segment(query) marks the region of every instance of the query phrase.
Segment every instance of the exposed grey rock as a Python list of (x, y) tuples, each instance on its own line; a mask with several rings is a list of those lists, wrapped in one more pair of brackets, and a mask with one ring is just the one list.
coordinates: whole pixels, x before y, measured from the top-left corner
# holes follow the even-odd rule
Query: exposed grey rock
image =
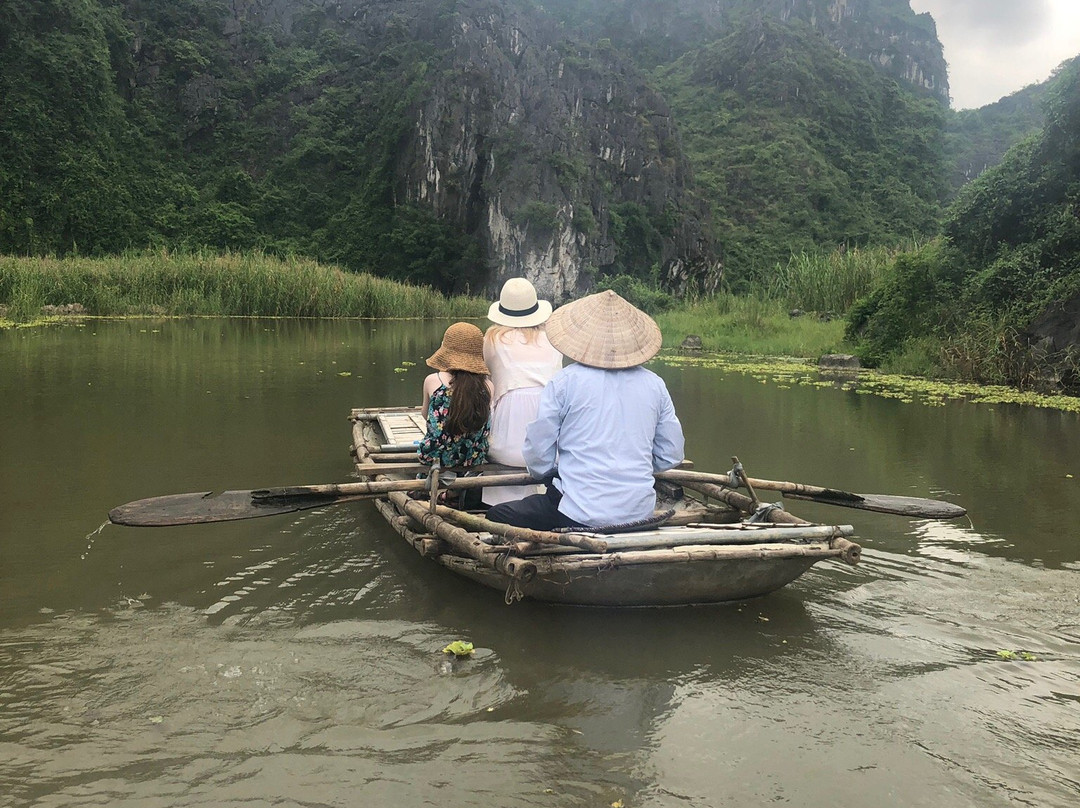
[(1020, 342), (1026, 352), (1023, 361), (1031, 370), (1029, 382), (1040, 392), (1067, 392), (1073, 394), (1080, 393), (1080, 293), (1067, 300), (1055, 302), (1033, 321), (1024, 334), (1020, 335)]
[(703, 347), (702, 341), (700, 336), (691, 334), (686, 336), (680, 346), (680, 349), (686, 351), (701, 351)]
[[(403, 38), (431, 44), (426, 70), (431, 86), (411, 107), (412, 127), (396, 151), (395, 199), (430, 207), (440, 220), (454, 223), (483, 244), (487, 262), (486, 293), (495, 294), (508, 277), (523, 276), (533, 282), (540, 294), (558, 302), (588, 290), (595, 272), (618, 269), (641, 256), (620, 254), (612, 229), (612, 209), (619, 205), (637, 205), (662, 235), (657, 258), (659, 282), (671, 292), (716, 290), (722, 263), (710, 233), (708, 207), (689, 192), (690, 171), (667, 106), (635, 67), (612, 48), (580, 42), (535, 6), (514, 0), (462, 0), (437, 10), (422, 0), (321, 0), (315, 3), (337, 31), (373, 51)], [(231, 0), (231, 18), (224, 33), (233, 38), (245, 26), (268, 26), (287, 36), (300, 15), (298, 0)], [(184, 100), (194, 109), (213, 102), (212, 87), (191, 87)]]
[(69, 303), (65, 304), (57, 305), (48, 304), (42, 307), (42, 314), (49, 316), (53, 316), (57, 315), (64, 316), (75, 316), (86, 315), (87, 311), (83, 305), (79, 303)]
[(828, 354), (820, 357), (819, 362), (819, 367), (825, 369), (837, 369), (848, 370), (861, 368), (861, 362), (856, 356), (847, 354)]

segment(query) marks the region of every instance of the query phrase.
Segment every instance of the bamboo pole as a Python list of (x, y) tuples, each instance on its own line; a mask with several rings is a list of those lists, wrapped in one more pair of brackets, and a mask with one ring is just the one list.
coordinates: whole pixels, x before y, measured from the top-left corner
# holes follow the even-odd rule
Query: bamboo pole
[[(792, 482), (763, 480), (754, 478), (745, 478), (750, 485), (759, 489), (811, 496), (825, 496), (840, 500), (861, 500), (860, 496), (849, 492)], [(657, 478), (682, 483), (697, 482), (731, 486), (736, 484), (728, 474), (717, 474), (680, 469), (655, 473)]]
[[(844, 551), (856, 560), (843, 559), (849, 563), (857, 563), (860, 547), (844, 539), (855, 531), (851, 525), (834, 526), (824, 525), (801, 526), (790, 524), (741, 530), (732, 528), (726, 535), (720, 535), (714, 530), (697, 537), (687, 535), (661, 534), (653, 536), (611, 536), (606, 538), (609, 554), (635, 550), (708, 546), (736, 546), (778, 544), (796, 546), (829, 542), (831, 546)], [(525, 542), (519, 542), (514, 544), (493, 546), (488, 552), (511, 552), (522, 556), (560, 552), (574, 552), (569, 548), (551, 548), (547, 546)]]
[(746, 560), (763, 561), (802, 558), (826, 559), (843, 557), (844, 551), (824, 543), (807, 546), (775, 545), (695, 546), (685, 548), (638, 550), (585, 556), (577, 555), (568, 558), (536, 556), (530, 558), (536, 566), (537, 574), (544, 577), (573, 574), (588, 571), (601, 571), (626, 566), (665, 563), (688, 563), (704, 561), (729, 561)]
[(390, 525), (395, 530), (418, 551), (421, 556), (434, 557), (443, 554), (445, 550), (445, 543), (436, 536), (429, 534), (422, 534), (410, 529), (410, 518), (401, 514), (385, 499), (376, 499), (374, 503), (379, 512)]
[(548, 531), (541, 531), (494, 522), (479, 516), (443, 506), (436, 511), (440, 515), (473, 532), (489, 533), (518, 542), (528, 542), (538, 544), (556, 544), (581, 548), (597, 553), (605, 553), (608, 547), (605, 540), (577, 533), (559, 533)]
[[(739, 493), (714, 484), (697, 480), (680, 480), (684, 486), (705, 495), (722, 501), (737, 508), (746, 513), (752, 513), (757, 509), (757, 505), (751, 498)], [(791, 524), (811, 524), (781, 509), (775, 509), (768, 515), (771, 522)], [(708, 475), (712, 476), (723, 476), (721, 475)]]
[(842, 560), (853, 566), (858, 564), (861, 559), (861, 545), (842, 537), (836, 537), (830, 542), (830, 546), (834, 549), (840, 551)]
[[(267, 499), (304, 496), (348, 496), (379, 495), (395, 491), (423, 491), (429, 488), (425, 479), (410, 479), (394, 480), (390, 479), (350, 483), (279, 487), (253, 490), (252, 495), (253, 499)], [(528, 473), (508, 475), (492, 475), (485, 477), (459, 477), (443, 485), (445, 489), (473, 489), (494, 485), (517, 484), (526, 484), (537, 481)]]
[(495, 556), (485, 552), (487, 544), (463, 528), (453, 524), (438, 514), (429, 513), (425, 504), (419, 501), (411, 500), (404, 492), (397, 491), (389, 493), (389, 498), (396, 508), (420, 524), (428, 531), (444, 541), (457, 552), (472, 558), (488, 567), (523, 583), (530, 581), (536, 575), (536, 567), (532, 562), (511, 556)]

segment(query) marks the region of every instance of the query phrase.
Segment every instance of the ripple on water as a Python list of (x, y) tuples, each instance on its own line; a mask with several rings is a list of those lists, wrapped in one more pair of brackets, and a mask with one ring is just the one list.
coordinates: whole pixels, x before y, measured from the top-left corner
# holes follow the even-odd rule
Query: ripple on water
[(810, 607), (833, 627), (832, 635), (848, 662), (847, 678), (864, 696), (869, 714), (904, 713), (904, 729), (911, 741), (949, 768), (1022, 804), (1068, 805), (1076, 798), (1078, 763), (1075, 739), (1080, 737), (1080, 710), (1064, 694), (1076, 692), (1080, 663), (1076, 642), (1078, 592), (1075, 571), (1047, 570), (981, 554), (977, 542), (956, 532), (928, 532), (930, 543), (950, 542), (963, 549), (954, 553), (924, 552), (922, 543), (916, 555), (865, 553), (873, 580), (854, 590), (839, 592), (830, 600)]
[(0, 767), (0, 793), (16, 804), (54, 805), (239, 804), (317, 803), (327, 805), (414, 804), (442, 798), (467, 764), (470, 795), (463, 804), (537, 805), (544, 799), (540, 784), (552, 784), (566, 732), (552, 725), (515, 719), (513, 706), (522, 693), (506, 680), (498, 655), (484, 648), (443, 676), (436, 671), (447, 636), (441, 627), (398, 621), (349, 620), (302, 628), (215, 626), (193, 609), (168, 604), (160, 609), (128, 610), (105, 618), (65, 614), (3, 641), (4, 703), (0, 718), (4, 763)]
[(347, 510), (338, 508), (299, 514), (283, 532), (295, 533), (297, 541), (290, 552), (266, 557), (258, 553), (244, 566), (216, 582), (207, 593), (216, 598), (203, 609), (214, 621), (233, 624), (255, 621), (284, 624), (340, 616), (340, 608), (345, 606), (383, 608), (406, 596), (398, 577), (388, 566), (383, 556), (372, 549), (370, 539)]

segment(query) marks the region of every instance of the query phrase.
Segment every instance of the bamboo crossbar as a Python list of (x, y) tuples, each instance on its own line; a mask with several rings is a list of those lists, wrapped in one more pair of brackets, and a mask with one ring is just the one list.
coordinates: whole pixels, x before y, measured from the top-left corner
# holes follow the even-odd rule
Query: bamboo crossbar
[(535, 565), (531, 562), (514, 556), (498, 556), (487, 553), (483, 550), (488, 545), (479, 538), (463, 528), (451, 523), (437, 513), (430, 513), (426, 505), (419, 501), (410, 499), (403, 491), (390, 492), (389, 497), (396, 508), (420, 524), (428, 531), (444, 541), (460, 554), (467, 556), (496, 571), (524, 583), (532, 579), (536, 573)]
[[(834, 489), (792, 482), (763, 480), (754, 478), (745, 479), (752, 488), (812, 496), (825, 496), (840, 500), (847, 499), (858, 501), (861, 496)], [(728, 474), (717, 474), (681, 469), (674, 469), (669, 471), (659, 472), (655, 475), (657, 478), (679, 483), (708, 483), (726, 486), (735, 486), (734, 482)]]
[[(735, 507), (746, 513), (753, 513), (757, 508), (757, 503), (751, 498), (739, 493), (712, 483), (687, 480), (680, 481), (685, 487), (709, 497), (715, 498)], [(776, 509), (769, 514), (769, 520), (774, 522), (805, 525), (810, 523), (795, 516), (781, 509)]]
[(842, 558), (845, 550), (822, 543), (816, 546), (767, 545), (709, 546), (695, 546), (679, 548), (625, 551), (593, 556), (533, 556), (529, 559), (536, 565), (536, 574), (545, 577), (616, 568), (620, 566), (708, 561), (763, 560), (791, 558)]
[[(427, 490), (427, 481), (423, 479), (404, 479), (400, 480), (381, 480), (351, 483), (325, 484), (258, 489), (252, 492), (253, 499), (268, 499), (303, 496), (348, 496), (379, 495), (395, 491), (420, 491)], [(444, 483), (442, 487), (457, 490), (472, 489), (495, 485), (522, 485), (538, 482), (527, 473), (504, 475), (492, 475), (484, 477), (460, 477)]]
[(604, 553), (607, 549), (607, 542), (595, 537), (572, 533), (560, 533), (534, 530), (491, 521), (479, 516), (443, 506), (437, 509), (438, 514), (466, 528), (471, 532), (487, 533), (514, 541), (549, 545), (553, 544), (577, 547), (598, 553)]

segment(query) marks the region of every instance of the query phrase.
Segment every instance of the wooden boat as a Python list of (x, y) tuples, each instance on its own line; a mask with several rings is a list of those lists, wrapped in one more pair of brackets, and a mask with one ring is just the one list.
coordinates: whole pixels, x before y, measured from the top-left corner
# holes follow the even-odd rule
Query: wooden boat
[[(812, 525), (783, 511), (773, 512), (774, 521), (752, 521), (719, 499), (754, 502), (749, 498), (708, 483), (680, 480), (667, 483), (660, 474), (657, 486), (659, 511), (674, 511), (662, 526), (610, 534), (598, 532), (556, 533), (531, 531), (490, 522), (478, 514), (410, 497), (406, 491), (392, 491), (374, 501), (383, 518), (418, 552), (456, 573), (504, 593), (507, 604), (522, 598), (548, 602), (600, 606), (636, 607), (702, 604), (745, 599), (770, 593), (793, 581), (819, 561), (833, 558), (856, 564), (862, 549), (846, 538), (854, 533), (850, 525)], [(355, 409), (351, 415), (356, 472), (362, 480), (387, 481), (414, 479), (421, 468), (415, 461), (415, 444), (424, 434), (424, 423), (418, 407)], [(455, 485), (481, 486), (478, 478), (458, 479)], [(508, 470), (488, 467), (483, 474)], [(528, 479), (519, 473), (518, 485)]]

